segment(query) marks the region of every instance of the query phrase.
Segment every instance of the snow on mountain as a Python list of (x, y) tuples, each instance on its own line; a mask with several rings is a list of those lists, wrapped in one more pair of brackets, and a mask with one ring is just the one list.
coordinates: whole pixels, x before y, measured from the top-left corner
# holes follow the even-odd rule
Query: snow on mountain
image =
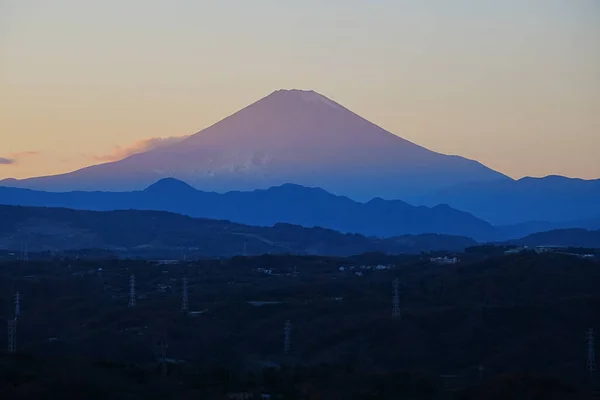
[(56, 191), (75, 190), (130, 190), (141, 189), (162, 178), (172, 177), (186, 181), (196, 188), (221, 192), (265, 188), (291, 182), (307, 186), (321, 187), (329, 191), (362, 200), (378, 197), (410, 200), (426, 193), (452, 186), (460, 183), (509, 179), (477, 162), (460, 157), (443, 155), (426, 149), (391, 133), (368, 121), (326, 97), (313, 91), (289, 90), (278, 90), (228, 117), (178, 143), (136, 154), (119, 161), (89, 167), (66, 174), (7, 182), (6, 185)]

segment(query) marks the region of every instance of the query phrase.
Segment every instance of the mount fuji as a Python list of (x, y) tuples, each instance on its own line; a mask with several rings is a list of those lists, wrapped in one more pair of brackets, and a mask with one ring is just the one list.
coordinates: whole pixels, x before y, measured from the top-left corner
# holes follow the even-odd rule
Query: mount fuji
[(162, 178), (171, 177), (180, 179), (199, 189), (220, 192), (262, 189), (289, 183), (322, 188), (330, 192), (361, 200), (375, 198), (414, 200), (425, 194), (464, 183), (509, 180), (507, 176), (492, 170), (478, 162), (461, 157), (440, 154), (410, 142), (379, 127), (315, 91), (278, 90), (228, 117), (180, 142), (132, 155), (119, 161), (96, 165), (65, 174), (17, 180), (11, 179), (1, 181), (0, 185), (54, 191), (89, 190), (122, 191), (142, 189)]

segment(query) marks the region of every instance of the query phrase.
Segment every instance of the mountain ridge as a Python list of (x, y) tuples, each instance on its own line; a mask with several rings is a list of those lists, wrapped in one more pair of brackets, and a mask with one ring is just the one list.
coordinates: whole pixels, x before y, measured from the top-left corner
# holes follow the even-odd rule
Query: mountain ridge
[(592, 179), (588, 180), (554, 175), (550, 175), (542, 178), (527, 177), (514, 181), (467, 183), (462, 184), (422, 197), (418, 203), (430, 206), (441, 203), (446, 203), (455, 208), (467, 211), (478, 217), (497, 225), (516, 224), (528, 223), (532, 221), (542, 221), (557, 224), (583, 220), (600, 219), (600, 179)]
[(591, 230), (580, 228), (572, 228), (570, 229), (559, 229), (542, 232), (538, 232), (516, 240), (512, 240), (506, 243), (527, 246), (543, 246), (578, 247), (594, 249), (600, 249), (600, 230)]
[(4, 222), (0, 228), (0, 249), (17, 251), (26, 242), (29, 251), (57, 251), (87, 249), (103, 249), (130, 256), (180, 256), (182, 247), (200, 257), (232, 256), (244, 253), (251, 254), (277, 253), (282, 254), (352, 255), (366, 252), (405, 253), (439, 250), (460, 251), (476, 243), (473, 239), (459, 236), (429, 234), (419, 235), (407, 235), (384, 239), (354, 234), (345, 234), (319, 227), (307, 228), (291, 224), (279, 223), (269, 227), (261, 227), (238, 224), (223, 220), (190, 217), (171, 212), (143, 210), (95, 211), (48, 207), (29, 207), (0, 205), (0, 218)]
[(0, 187), (0, 204), (28, 206), (63, 207), (102, 211), (122, 209), (157, 210), (176, 212), (194, 217), (225, 219), (250, 225), (269, 226), (278, 223), (290, 223), (308, 227), (320, 226), (342, 232), (363, 234), (368, 236), (391, 237), (396, 235), (429, 233), (454, 234), (478, 238), (482, 240), (494, 239), (495, 229), (491, 225), (464, 212), (442, 205), (430, 208), (422, 206), (413, 206), (401, 200), (390, 201), (376, 198), (365, 203), (357, 202), (345, 196), (334, 195), (321, 188), (309, 188), (295, 184), (287, 184), (266, 189), (257, 189), (249, 192), (235, 191), (222, 194), (197, 190), (183, 182), (172, 178), (165, 178), (140, 191), (126, 192), (88, 192), (82, 191), (55, 193), (16, 188)]

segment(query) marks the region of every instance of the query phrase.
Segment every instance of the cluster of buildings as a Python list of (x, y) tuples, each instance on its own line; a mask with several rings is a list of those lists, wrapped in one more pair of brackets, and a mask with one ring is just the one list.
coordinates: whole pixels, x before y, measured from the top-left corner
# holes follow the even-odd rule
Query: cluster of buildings
[(337, 269), (341, 272), (350, 271), (354, 271), (357, 269), (362, 271), (369, 270), (390, 270), (392, 266), (380, 265), (373, 266), (369, 265), (363, 265), (358, 267), (352, 266), (341, 266)]
[(456, 257), (449, 257), (446, 256), (442, 257), (436, 257), (430, 258), (430, 262), (442, 265), (450, 265), (457, 264), (460, 260)]
[(590, 254), (572, 253), (567, 251), (569, 247), (565, 246), (538, 245), (533, 247), (523, 246), (509, 249), (504, 252), (504, 255), (517, 254), (530, 251), (535, 252), (539, 254), (544, 253), (552, 253), (568, 255), (574, 256), (582, 258), (593, 258), (596, 256), (594, 254)]
[(265, 274), (266, 275), (271, 275), (273, 274), (273, 270), (271, 269), (262, 268), (258, 268), (257, 267), (256, 272)]

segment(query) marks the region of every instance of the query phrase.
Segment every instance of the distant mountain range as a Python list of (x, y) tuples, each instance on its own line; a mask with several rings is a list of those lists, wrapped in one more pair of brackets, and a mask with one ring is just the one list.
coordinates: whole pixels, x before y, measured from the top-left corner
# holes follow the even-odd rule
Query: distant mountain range
[(239, 223), (261, 226), (270, 226), (280, 222), (300, 225), (306, 227), (322, 227), (348, 233), (358, 233), (370, 236), (389, 237), (407, 234), (435, 233), (467, 236), (483, 240), (494, 240), (498, 234), (497, 229), (488, 223), (463, 212), (441, 205), (430, 208), (413, 206), (401, 201), (388, 201), (377, 198), (365, 203), (356, 202), (346, 197), (336, 196), (321, 189), (288, 184), (263, 190), (244, 192), (230, 192), (223, 194), (200, 191), (181, 181), (166, 177), (142, 191), (126, 192), (72, 192), (54, 193), (14, 188), (0, 187), (0, 204), (29, 206), (62, 207), (99, 211), (132, 209), (169, 211), (196, 217), (224, 219)]
[(549, 223), (548, 227), (576, 227), (600, 229), (600, 179), (592, 180), (575, 179), (558, 176), (549, 176), (544, 178), (525, 178), (515, 181), (509, 180), (490, 182), (466, 183), (442, 190), (424, 197), (420, 200), (421, 204), (432, 205), (443, 203), (448, 204), (452, 207), (469, 212), (476, 216), (496, 225), (522, 224), (534, 221)]
[(600, 249), (600, 230), (572, 229), (562, 229), (536, 233), (523, 238), (510, 241), (509, 244), (514, 244), (524, 246), (543, 246), (580, 247), (594, 249)]
[(47, 192), (5, 187), (0, 187), (0, 204), (28, 206), (55, 207), (102, 211), (131, 209), (167, 211), (197, 217), (229, 220), (238, 223), (260, 226), (270, 226), (280, 222), (310, 227), (322, 227), (346, 233), (357, 233), (369, 236), (388, 237), (409, 234), (436, 233), (471, 237), (479, 241), (498, 241), (519, 238), (535, 232), (567, 228), (600, 229), (600, 219), (594, 219), (569, 222), (533, 222), (511, 225), (495, 226), (466, 212), (459, 211), (446, 205), (438, 205), (433, 207), (413, 206), (402, 201), (377, 198), (365, 203), (356, 202), (346, 197), (334, 195), (318, 188), (309, 188), (292, 184), (246, 192), (229, 192), (224, 194), (200, 191), (181, 181), (166, 177), (141, 191), (125, 192)]
[(436, 250), (460, 251), (475, 244), (474, 240), (464, 237), (432, 234), (426, 235), (405, 236), (383, 239), (353, 234), (345, 234), (322, 228), (308, 228), (287, 224), (276, 224), (271, 227), (259, 227), (243, 225), (220, 220), (198, 219), (173, 213), (154, 211), (139, 211), (133, 210), (101, 212), (54, 208), (7, 206), (0, 206), (0, 249), (20, 251), (25, 248), (29, 251), (56, 251), (86, 249), (105, 249), (117, 254), (128, 256), (159, 257), (179, 257), (183, 254), (210, 257), (249, 254), (281, 253), (335, 255), (352, 255), (366, 252), (407, 253)]
[[(600, 228), (600, 180), (583, 180), (554, 176), (514, 180), (475, 161), (433, 152), (382, 129), (335, 102), (313, 91), (279, 90), (205, 129), (182, 140), (169, 141), (168, 145), (134, 154), (122, 160), (88, 167), (67, 174), (18, 180), (6, 179), (0, 182), (4, 186), (59, 192), (72, 191), (142, 191), (161, 179), (174, 178), (187, 182), (191, 187), (175, 187), (179, 192), (156, 194), (166, 189), (166, 185), (152, 189), (155, 199), (140, 193), (113, 197), (107, 194), (99, 195), (72, 194), (53, 203), (38, 202), (34, 205), (56, 205), (95, 209), (133, 208), (170, 210), (196, 216), (225, 218), (240, 222), (260, 225), (287, 222), (310, 226), (319, 225), (342, 231), (384, 236), (407, 233), (432, 232), (467, 235), (483, 240), (515, 238), (535, 231), (562, 228)], [(416, 208), (395, 199), (432, 208)], [(192, 191), (192, 187), (206, 191), (202, 194)], [(326, 192), (349, 197), (335, 198)], [(191, 195), (193, 199), (182, 198), (183, 193)], [(212, 192), (225, 193), (223, 198)], [(241, 190), (252, 193), (230, 193)], [(368, 202), (360, 206), (356, 201)]]
[(66, 174), (20, 180), (11, 179), (2, 181), (1, 185), (52, 191), (93, 190), (127, 191), (140, 190), (163, 178), (174, 177), (202, 190), (222, 192), (261, 189), (292, 183), (312, 187), (320, 187), (330, 192), (347, 196), (357, 200), (366, 201), (376, 197), (412, 201), (428, 193), (468, 182), (513, 181), (509, 178), (475, 161), (456, 156), (443, 155), (414, 144), (375, 125), (337, 103), (313, 91), (279, 90), (250, 105), (217, 123), (179, 142), (130, 156), (119, 161), (92, 166)]

